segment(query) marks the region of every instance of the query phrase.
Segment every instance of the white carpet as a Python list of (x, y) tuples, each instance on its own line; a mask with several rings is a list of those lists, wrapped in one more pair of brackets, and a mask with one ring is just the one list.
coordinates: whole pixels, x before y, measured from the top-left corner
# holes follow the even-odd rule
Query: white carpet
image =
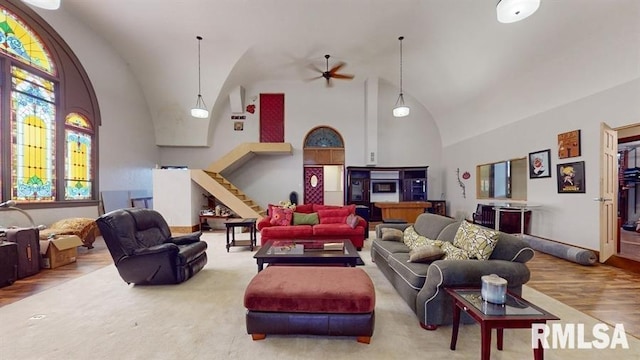
[[(209, 244), (207, 267), (184, 284), (169, 286), (130, 286), (121, 280), (114, 266), (109, 266), (12, 304), (0, 308), (0, 359), (293, 359), (401, 359), (438, 358), (461, 359), (480, 358), (479, 325), (461, 326), (456, 352), (449, 350), (451, 327), (447, 325), (431, 332), (421, 329), (415, 316), (370, 259), (368, 240), (360, 255), (366, 264), (363, 268), (371, 277), (376, 287), (376, 321), (375, 332), (369, 345), (358, 343), (351, 337), (292, 336), (269, 336), (263, 341), (252, 341), (245, 329), (243, 299), (244, 289), (257, 270), (256, 264), (248, 248), (233, 247), (227, 254), (223, 234), (205, 233), (204, 238)], [(640, 341), (627, 335), (630, 350), (545, 350), (545, 359), (640, 359)], [(530, 288), (525, 288), (524, 297), (560, 317), (562, 323), (583, 323), (588, 330), (587, 341), (593, 340), (589, 329), (598, 321)], [(495, 332), (492, 344), (492, 359), (532, 359), (530, 330), (505, 330), (505, 349), (499, 352), (495, 346)]]

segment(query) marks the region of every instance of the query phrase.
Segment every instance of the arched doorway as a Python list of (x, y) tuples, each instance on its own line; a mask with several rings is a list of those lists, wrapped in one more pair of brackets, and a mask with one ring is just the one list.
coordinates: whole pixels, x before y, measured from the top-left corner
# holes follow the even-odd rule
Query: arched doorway
[(303, 160), (304, 188), (303, 203), (308, 204), (318, 204), (341, 205), (344, 203), (344, 141), (340, 133), (331, 127), (323, 126), (319, 126), (310, 130), (305, 137), (303, 144)]

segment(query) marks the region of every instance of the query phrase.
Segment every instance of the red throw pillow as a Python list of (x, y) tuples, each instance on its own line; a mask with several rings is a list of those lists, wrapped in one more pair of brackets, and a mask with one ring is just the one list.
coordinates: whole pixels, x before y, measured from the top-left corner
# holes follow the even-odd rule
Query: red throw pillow
[(273, 213), (270, 221), (271, 225), (278, 226), (286, 226), (291, 225), (292, 220), (293, 216), (293, 210), (284, 208), (272, 207)]
[(346, 223), (346, 217), (350, 214), (349, 209), (340, 208), (338, 209), (332, 209), (318, 210), (318, 216), (321, 224)]
[(306, 214), (312, 213), (314, 212), (313, 208), (313, 204), (301, 204), (296, 206), (295, 212), (302, 213), (308, 213)]

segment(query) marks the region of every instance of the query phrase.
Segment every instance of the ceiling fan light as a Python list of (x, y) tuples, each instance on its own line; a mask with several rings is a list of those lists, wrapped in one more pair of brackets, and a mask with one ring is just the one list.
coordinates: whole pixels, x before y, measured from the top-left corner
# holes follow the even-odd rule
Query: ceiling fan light
[(500, 0), (496, 6), (497, 16), (497, 20), (502, 23), (513, 23), (524, 19), (536, 12), (540, 5), (540, 0)]
[(41, 8), (49, 10), (57, 10), (60, 6), (61, 0), (21, 0), (25, 3)]

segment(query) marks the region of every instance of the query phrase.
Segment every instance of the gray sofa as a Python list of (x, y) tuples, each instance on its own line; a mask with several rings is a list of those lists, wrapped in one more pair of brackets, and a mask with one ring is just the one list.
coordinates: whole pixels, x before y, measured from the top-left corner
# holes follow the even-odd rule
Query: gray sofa
[[(522, 291), (522, 285), (530, 279), (530, 272), (525, 263), (534, 257), (534, 252), (526, 243), (516, 236), (504, 233), (499, 234), (497, 245), (488, 260), (437, 260), (430, 263), (418, 263), (408, 262), (410, 249), (402, 242), (382, 240), (382, 228), (389, 227), (403, 230), (410, 225), (413, 225), (417, 233), (430, 239), (452, 242), (460, 225), (460, 221), (434, 214), (425, 213), (418, 216), (415, 224), (378, 224), (376, 228), (376, 238), (372, 240), (371, 253), (372, 259), (395, 288), (404, 300), (416, 314), (422, 327), (428, 330), (435, 330), (439, 325), (452, 324), (452, 298), (444, 291), (444, 287), (481, 287), (481, 276), (495, 273), (508, 281), (508, 290), (520, 295)], [(467, 323), (473, 322), (465, 313), (462, 320)]]

